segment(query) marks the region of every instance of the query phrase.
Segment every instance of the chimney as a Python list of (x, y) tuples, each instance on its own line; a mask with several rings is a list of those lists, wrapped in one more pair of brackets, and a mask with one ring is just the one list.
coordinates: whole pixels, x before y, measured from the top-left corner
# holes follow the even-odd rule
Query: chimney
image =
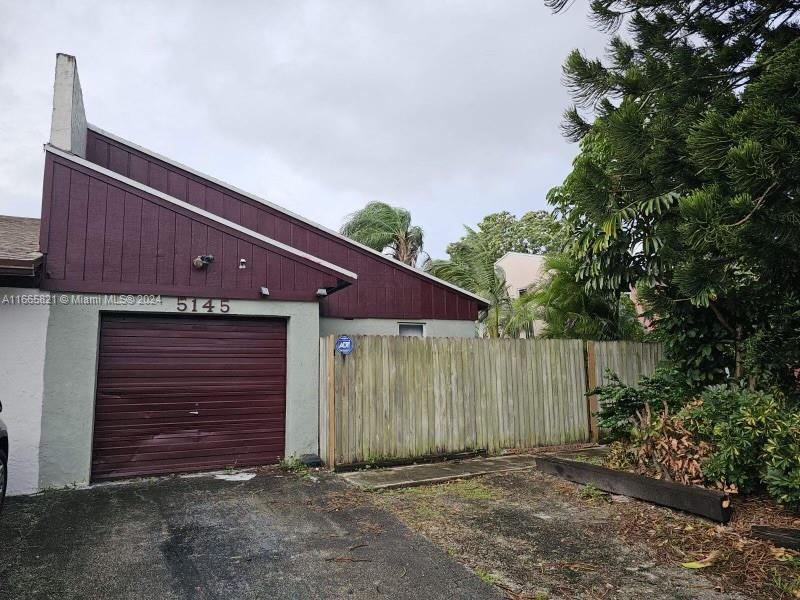
[(84, 158), (86, 158), (87, 124), (83, 102), (82, 94), (75, 57), (58, 52), (56, 62), (51, 127), (49, 143), (53, 146)]

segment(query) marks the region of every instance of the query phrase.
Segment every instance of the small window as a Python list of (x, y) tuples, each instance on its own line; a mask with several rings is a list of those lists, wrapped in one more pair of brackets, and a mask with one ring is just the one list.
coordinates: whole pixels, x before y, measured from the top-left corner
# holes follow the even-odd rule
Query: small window
[(424, 325), (421, 323), (399, 323), (399, 335), (402, 336), (420, 337), (424, 336)]

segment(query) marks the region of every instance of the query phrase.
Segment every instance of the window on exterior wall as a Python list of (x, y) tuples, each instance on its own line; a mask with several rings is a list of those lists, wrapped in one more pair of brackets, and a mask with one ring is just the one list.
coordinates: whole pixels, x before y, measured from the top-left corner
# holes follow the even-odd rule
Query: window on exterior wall
[(399, 323), (399, 335), (402, 336), (420, 337), (424, 336), (424, 325), (421, 323)]

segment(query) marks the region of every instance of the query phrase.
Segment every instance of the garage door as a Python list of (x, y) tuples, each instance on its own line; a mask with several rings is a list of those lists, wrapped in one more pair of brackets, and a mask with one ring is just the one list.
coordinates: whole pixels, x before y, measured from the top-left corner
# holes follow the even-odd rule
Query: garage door
[(207, 317), (119, 315), (106, 315), (102, 317), (97, 382), (92, 471), (93, 480), (273, 463), (281, 458), (284, 448), (286, 369), (286, 324), (284, 320)]

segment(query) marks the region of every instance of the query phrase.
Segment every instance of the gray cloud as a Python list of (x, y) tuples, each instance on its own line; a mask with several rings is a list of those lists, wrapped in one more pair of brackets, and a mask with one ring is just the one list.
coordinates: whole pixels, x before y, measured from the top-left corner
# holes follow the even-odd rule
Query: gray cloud
[(466, 2), (197, 2), (118, 2), (20, 3), (2, 0), (0, 12), (0, 213), (38, 216), (41, 191), (42, 143), (47, 139), (55, 52), (62, 51), (77, 55), (88, 119), (100, 126), (286, 206), (331, 227), (338, 227), (346, 215), (374, 198), (406, 207), (426, 230), (428, 250), (435, 255), (488, 212), (505, 209), (517, 213), (546, 206), (544, 193), (562, 180), (577, 149), (560, 138), (558, 124), (569, 99), (560, 81), (562, 61), (573, 46), (600, 55), (605, 39), (589, 27), (584, 3), (578, 2), (567, 14), (554, 16), (537, 0)]

